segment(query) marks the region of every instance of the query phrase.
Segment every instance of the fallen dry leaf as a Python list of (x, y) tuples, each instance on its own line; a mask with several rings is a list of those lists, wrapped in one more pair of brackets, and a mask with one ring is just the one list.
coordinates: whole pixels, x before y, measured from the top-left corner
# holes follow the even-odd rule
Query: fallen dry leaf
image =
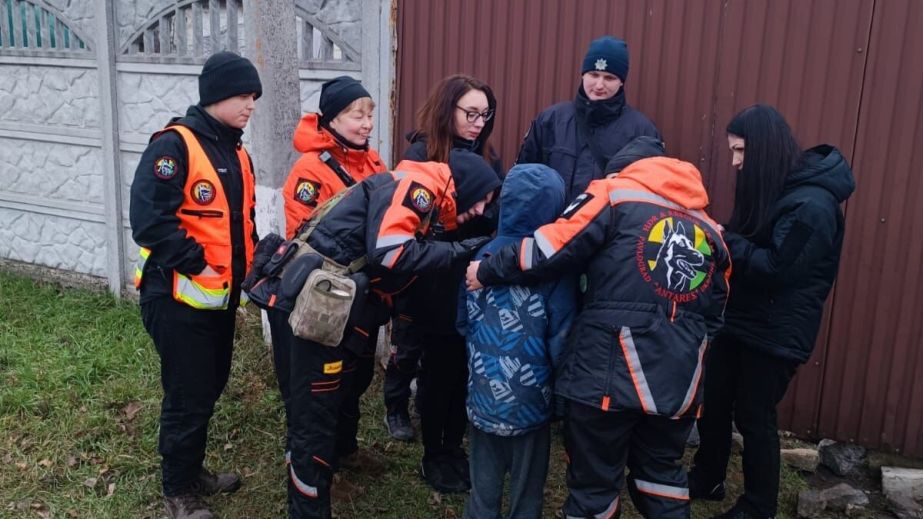
[(25, 470), (28, 468), (28, 464), (25, 462), (17, 462), (16, 461), (15, 466), (21, 470)]
[(52, 461), (46, 458), (38, 462), (38, 465), (45, 467), (50, 467), (52, 465)]
[(69, 468), (72, 468), (78, 465), (79, 461), (79, 459), (75, 456), (69, 456), (66, 462), (66, 466)]
[(115, 491), (116, 487), (116, 485), (113, 481), (113, 483), (109, 483), (107, 487), (107, 497), (109, 497), (113, 495)]
[(134, 419), (134, 418), (142, 408), (141, 403), (132, 401), (134, 402), (130, 402), (123, 407), (121, 411), (124, 416), (126, 420), (130, 421)]
[(93, 488), (96, 484), (98, 480), (98, 478), (92, 477), (91, 478), (87, 478), (83, 483), (83, 485), (89, 488)]

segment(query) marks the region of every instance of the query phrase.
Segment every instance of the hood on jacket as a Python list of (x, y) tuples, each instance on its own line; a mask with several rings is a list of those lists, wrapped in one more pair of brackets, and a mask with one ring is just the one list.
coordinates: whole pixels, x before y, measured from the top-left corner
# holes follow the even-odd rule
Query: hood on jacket
[(565, 207), (565, 187), (561, 176), (554, 170), (542, 164), (520, 164), (513, 167), (508, 173), (503, 183), (500, 194), (500, 214), (498, 235), (518, 238), (530, 235), (540, 227), (555, 220)]
[(295, 149), (301, 153), (314, 152), (325, 150), (338, 146), (338, 143), (330, 133), (320, 126), (320, 118), (318, 113), (307, 113), (301, 119), (295, 130), (293, 137), (293, 144)]
[(845, 202), (854, 191), (856, 186), (855, 181), (851, 168), (837, 148), (824, 144), (809, 149), (804, 152), (800, 166), (786, 177), (785, 192), (797, 187), (812, 185), (821, 187), (832, 193), (840, 203)]
[(708, 205), (709, 201), (700, 172), (693, 164), (670, 157), (653, 157), (636, 161), (628, 166), (613, 180), (622, 184), (635, 183), (660, 196), (689, 209), (703, 209)]

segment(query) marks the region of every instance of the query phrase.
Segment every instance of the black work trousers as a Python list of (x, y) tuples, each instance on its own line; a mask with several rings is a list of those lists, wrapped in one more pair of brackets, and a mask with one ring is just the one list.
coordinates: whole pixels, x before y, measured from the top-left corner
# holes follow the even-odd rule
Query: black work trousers
[(330, 347), (296, 337), (288, 326), (288, 313), (273, 311), (269, 317), (273, 339), (273, 356), (286, 411), (287, 437), (287, 456), (289, 516), (293, 518), (327, 519), (331, 516), (330, 485), (340, 457), (351, 455), (358, 447), (356, 438), (359, 419), (359, 399), (371, 382), (374, 371), (374, 346), (378, 333), (363, 333), (353, 330), (347, 331), (344, 341), (338, 347)]
[(776, 406), (783, 398), (797, 367), (795, 362), (766, 354), (749, 347), (733, 337), (719, 334), (711, 347), (706, 364), (703, 414), (698, 423), (700, 445), (694, 459), (694, 466), (690, 475), (702, 486), (710, 488), (724, 481), (731, 450), (732, 418), (744, 439), (744, 449), (742, 455), (745, 490), (738, 503), (756, 517), (774, 517), (777, 510), (780, 468), (780, 444), (778, 435)]
[(694, 417), (675, 419), (630, 411), (612, 412), (571, 401), (568, 405), (568, 413), (565, 424), (565, 447), (568, 454), (567, 483), (569, 493), (564, 506), (564, 515), (568, 518), (603, 517), (619, 517), (621, 510), (621, 492), (625, 467), (629, 469), (627, 481), (631, 498), (639, 512), (646, 518), (690, 518), (690, 511), (686, 473), (680, 462), (684, 452), (685, 442), (694, 423)]
[(231, 364), (235, 326), (236, 306), (225, 310), (198, 310), (166, 296), (149, 300), (141, 304), (142, 322), (153, 341), (161, 362), (161, 382), (164, 393), (161, 410), (158, 448), (162, 458), (163, 495), (170, 497), (187, 493), (202, 467), (204, 461), (208, 426), (216, 403), (228, 380)]
[(424, 458), (429, 460), (447, 456), (457, 457), (463, 455), (462, 442), (467, 426), (466, 402), (468, 369), (465, 338), (457, 334), (422, 334), (423, 348), (421, 379), (425, 390), (419, 400), (421, 407), (421, 423)]
[[(420, 360), (423, 353), (423, 344), (421, 336), (413, 331), (412, 325), (401, 319), (397, 318), (392, 319), (391, 350), (384, 377), (383, 393), (386, 410), (388, 414), (399, 412), (407, 413), (411, 392), (411, 382), (418, 374)], [(417, 393), (422, 396), (420, 389), (422, 385), (418, 378)]]

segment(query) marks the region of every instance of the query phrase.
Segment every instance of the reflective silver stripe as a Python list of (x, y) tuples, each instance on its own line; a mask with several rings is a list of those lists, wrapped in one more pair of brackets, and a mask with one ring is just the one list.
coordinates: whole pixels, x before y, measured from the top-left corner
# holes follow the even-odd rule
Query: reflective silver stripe
[(392, 174), (394, 179), (399, 180), (403, 178), (407, 175), (407, 173), (402, 171), (393, 171)]
[(317, 488), (309, 485), (300, 480), (296, 474), (293, 466), (289, 460), (289, 464), (290, 476), (292, 481), (296, 489), (302, 494), (308, 497), (313, 498), (317, 498), (318, 495)]
[(400, 245), (414, 238), (410, 235), (385, 235), (378, 238), (376, 242), (376, 248), (382, 248), (396, 245)]
[(532, 268), (533, 264), (533, 248), (535, 241), (533, 238), (524, 238), (521, 244), (521, 252), (523, 260), (522, 259), (521, 270), (525, 271)]
[(678, 418), (686, 413), (691, 404), (699, 382), (703, 365), (703, 358), (708, 344), (706, 335), (699, 348), (697, 363), (691, 382), (681, 406), (673, 418)]
[(540, 251), (544, 254), (545, 258), (549, 258), (558, 251), (553, 247), (548, 239), (538, 230), (534, 232), (535, 242), (538, 246)]
[(397, 258), (397, 256), (403, 251), (402, 247), (398, 247), (393, 249), (386, 253), (381, 264), (385, 267), (391, 269)]
[[(593, 515), (593, 519), (609, 519), (613, 517), (618, 508), (620, 500), (620, 496), (616, 496), (616, 498), (612, 501), (607, 509), (600, 513)], [(585, 519), (585, 516), (577, 516), (565, 515), (565, 519)]]
[(194, 308), (201, 309), (226, 309), (229, 299), (230, 291), (226, 288), (210, 290), (216, 293), (209, 293), (208, 289), (205, 289), (186, 276), (177, 273), (178, 278), (176, 291), (178, 296), (186, 303)]
[(681, 500), (689, 500), (689, 493), (688, 488), (678, 487), (656, 483), (635, 479), (634, 482), (639, 491), (657, 496), (671, 498)]
[(623, 325), (620, 334), (621, 342), (625, 350), (626, 360), (630, 368), (633, 381), (643, 406), (646, 413), (651, 414), (658, 414), (657, 408), (652, 395), (647, 381), (629, 328)]

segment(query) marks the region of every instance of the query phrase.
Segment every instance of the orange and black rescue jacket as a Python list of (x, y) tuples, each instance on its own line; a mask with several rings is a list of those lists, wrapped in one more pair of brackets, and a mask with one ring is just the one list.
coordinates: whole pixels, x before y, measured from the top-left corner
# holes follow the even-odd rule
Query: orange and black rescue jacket
[(458, 242), (441, 242), (422, 239), (435, 224), (449, 231), (456, 229), (455, 185), (448, 166), (442, 163), (401, 161), (394, 171), (373, 175), (351, 189), (317, 224), (308, 241), (315, 250), (341, 264), (346, 265), (363, 255), (367, 255), (368, 265), (366, 271), (372, 281), (372, 288), (384, 294), (392, 294), (401, 290), (418, 273), (444, 271), (470, 255), (469, 251)]
[(671, 417), (690, 416), (698, 411), (702, 397), (703, 361), (709, 342), (720, 326), (728, 293), (729, 257), (716, 223), (703, 211), (709, 202), (699, 172), (692, 164), (659, 156), (635, 162), (616, 177), (593, 181), (565, 210), (557, 220), (481, 262), (477, 276), (484, 285), (553, 279), (566, 273), (586, 272), (587, 284), (583, 308), (572, 329), (561, 369), (557, 376), (556, 394), (609, 411), (630, 410)]
[[(180, 231), (203, 248), (205, 264), (217, 272), (218, 276), (207, 276), (174, 270), (170, 271), (173, 299), (197, 309), (227, 309), (235, 281), (238, 285), (243, 278), (235, 280), (232, 267), (235, 245), (232, 239), (232, 225), (241, 221), (243, 226), (243, 250), (247, 272), (253, 257), (255, 229), (253, 218), (255, 185), (249, 157), (242, 145), (235, 148), (243, 182), (243, 206), (240, 212), (232, 211), (218, 173), (193, 131), (183, 125), (171, 125), (154, 135), (153, 140), (165, 132), (176, 132), (182, 139), (187, 151), (182, 201), (175, 213)], [(152, 249), (141, 246), (140, 258), (136, 266), (134, 282), (136, 288), (141, 288)], [(163, 157), (154, 163), (155, 173), (168, 182), (175, 173), (175, 164), (170, 164), (171, 157)]]
[(286, 223), (286, 238), (291, 239), (299, 226), (310, 217), (316, 207), (343, 189), (347, 187), (332, 169), (318, 157), (324, 151), (328, 151), (355, 181), (359, 182), (376, 173), (385, 171), (385, 166), (376, 150), (369, 148), (365, 150), (350, 149), (337, 142), (333, 135), (319, 124), (319, 116), (315, 113), (309, 113), (303, 116), (295, 131), (293, 142), (295, 149), (303, 154), (293, 166), (283, 188)]

